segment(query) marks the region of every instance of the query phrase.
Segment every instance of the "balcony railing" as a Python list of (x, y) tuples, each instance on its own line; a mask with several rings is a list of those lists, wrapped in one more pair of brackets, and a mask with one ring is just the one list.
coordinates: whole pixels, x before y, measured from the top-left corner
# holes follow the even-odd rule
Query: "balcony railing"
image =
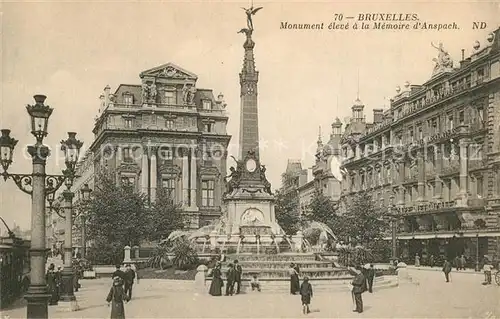
[(482, 207), (486, 206), (486, 200), (482, 198), (476, 198), (474, 199), (468, 199), (467, 201), (467, 205), (471, 207)]

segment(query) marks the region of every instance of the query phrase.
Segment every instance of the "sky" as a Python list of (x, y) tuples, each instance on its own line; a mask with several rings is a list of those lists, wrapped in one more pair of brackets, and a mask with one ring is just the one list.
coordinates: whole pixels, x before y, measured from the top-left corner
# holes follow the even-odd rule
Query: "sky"
[[(228, 132), (237, 143), (239, 131), (239, 75), (242, 65), (244, 36), (236, 32), (246, 26), (246, 17), (241, 7), (248, 7), (250, 2), (222, 1), (141, 1), (35, 2), (0, 2), (1, 17), (1, 55), (0, 128), (11, 128), (12, 136), (19, 140), (10, 173), (31, 173), (31, 161), (24, 150), (34, 140), (29, 131), (29, 117), (24, 106), (33, 103), (33, 94), (47, 94), (46, 104), (54, 108), (49, 124), (49, 135), (44, 142), (54, 151), (47, 164), (47, 174), (60, 174), (64, 164), (58, 145), (68, 131), (74, 131), (87, 148), (93, 141), (93, 121), (99, 108), (99, 96), (107, 84), (114, 91), (119, 84), (139, 84), (141, 71), (171, 62), (198, 75), (197, 86), (224, 93), (229, 115)], [(258, 93), (260, 139), (265, 141), (261, 146), (261, 162), (266, 165), (268, 178), (275, 189), (281, 187), (280, 175), (284, 172), (288, 158), (301, 160), (305, 168), (312, 166), (320, 126), (323, 142), (328, 140), (335, 116), (343, 120), (351, 115), (351, 106), (358, 95), (364, 104), (367, 121), (372, 121), (372, 108), (387, 108), (396, 88), (408, 81), (413, 84), (421, 84), (430, 78), (437, 51), (430, 44), (441, 42), (457, 64), (464, 48), (466, 57), (471, 54), (474, 41), (485, 43), (487, 34), (499, 27), (500, 6), (498, 2), (396, 2), (387, 0), (383, 2), (293, 1), (255, 1), (254, 6), (264, 6), (254, 17), (255, 60), (259, 75)], [(416, 13), (421, 21), (436, 23), (457, 23), (459, 30), (351, 30), (336, 30), (326, 29), (336, 13), (355, 17), (361, 13)], [(10, 181), (0, 183), (0, 214), (9, 224), (29, 228), (31, 217), (31, 200)], [(325, 23), (325, 30), (280, 30), (281, 22), (296, 23)], [(482, 30), (472, 30), (472, 21), (484, 21), (488, 26)]]

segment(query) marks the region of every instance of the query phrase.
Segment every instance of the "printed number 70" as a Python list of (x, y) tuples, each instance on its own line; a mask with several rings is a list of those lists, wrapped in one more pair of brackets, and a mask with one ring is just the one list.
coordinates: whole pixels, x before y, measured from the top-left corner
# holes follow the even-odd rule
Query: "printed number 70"
[(343, 14), (334, 14), (334, 21), (342, 21), (343, 19)]

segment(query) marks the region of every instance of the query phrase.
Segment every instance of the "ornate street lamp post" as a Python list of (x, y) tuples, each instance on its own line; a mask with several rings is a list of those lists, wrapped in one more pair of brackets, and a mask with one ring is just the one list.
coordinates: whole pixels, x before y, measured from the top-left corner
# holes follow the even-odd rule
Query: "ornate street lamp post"
[[(30, 285), (25, 296), (27, 303), (27, 318), (48, 318), (48, 308), (47, 303), (50, 296), (47, 292), (45, 276), (46, 234), (45, 201), (47, 196), (55, 193), (66, 180), (71, 179), (71, 184), (74, 177), (74, 166), (68, 166), (63, 175), (47, 175), (45, 171), (46, 160), (50, 154), (49, 148), (43, 144), (43, 140), (47, 135), (48, 121), (53, 109), (44, 104), (46, 96), (42, 95), (34, 95), (35, 105), (30, 105), (26, 107), (31, 119), (31, 133), (36, 139), (36, 143), (26, 148), (32, 158), (33, 170), (31, 174), (12, 174), (7, 171), (12, 162), (14, 149), (18, 141), (10, 136), (10, 129), (1, 129), (0, 146), (0, 163), (3, 169), (2, 175), (5, 180), (11, 178), (21, 191), (31, 195), (32, 203), (31, 238), (30, 256), (31, 260)], [(67, 154), (72, 154), (75, 164), (78, 157), (78, 149), (73, 142), (71, 151), (65, 150)], [(75, 144), (81, 146), (81, 142)]]
[[(87, 217), (86, 212), (81, 213), (82, 233), (82, 258), (86, 258), (86, 225)], [(92, 190), (89, 186), (88, 184), (84, 184), (84, 187), (79, 191), (81, 191), (83, 204), (84, 205), (83, 209), (86, 209), (86, 205), (90, 200), (90, 198)]]

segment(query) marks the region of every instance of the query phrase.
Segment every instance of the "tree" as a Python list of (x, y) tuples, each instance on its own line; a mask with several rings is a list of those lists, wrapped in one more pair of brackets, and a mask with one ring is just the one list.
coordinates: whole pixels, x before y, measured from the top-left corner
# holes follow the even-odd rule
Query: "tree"
[(278, 223), (282, 228), (286, 234), (295, 234), (299, 230), (300, 222), (300, 214), (298, 204), (298, 199), (289, 194), (285, 194), (282, 190), (277, 190), (275, 196), (275, 216)]
[(151, 218), (150, 213), (146, 208), (146, 196), (131, 189), (127, 189), (117, 186), (114, 174), (105, 172), (98, 175), (92, 200), (88, 204), (88, 238), (94, 243), (91, 249), (95, 251), (89, 255), (96, 257), (93, 261), (98, 263), (121, 262), (123, 247), (127, 245), (131, 246), (139, 244), (141, 240), (145, 239), (150, 232)]
[(333, 229), (333, 227), (337, 218), (336, 209), (336, 205), (332, 199), (324, 195), (320, 189), (315, 189), (314, 193), (305, 213), (304, 216), (307, 220), (320, 222), (325, 224)]
[(182, 216), (182, 212), (179, 205), (174, 204), (171, 198), (171, 194), (165, 189), (160, 189), (158, 193), (156, 202), (153, 204), (150, 217), (152, 221), (151, 228), (148, 239), (156, 241), (167, 237), (172, 231), (184, 229), (184, 217)]
[(385, 210), (375, 207), (374, 203), (370, 194), (364, 192), (354, 196), (353, 201), (348, 205), (345, 213), (339, 216), (332, 228), (333, 228), (341, 241), (363, 245), (367, 247), (372, 243), (380, 241), (388, 228), (388, 224), (387, 220), (383, 218), (385, 214)]

